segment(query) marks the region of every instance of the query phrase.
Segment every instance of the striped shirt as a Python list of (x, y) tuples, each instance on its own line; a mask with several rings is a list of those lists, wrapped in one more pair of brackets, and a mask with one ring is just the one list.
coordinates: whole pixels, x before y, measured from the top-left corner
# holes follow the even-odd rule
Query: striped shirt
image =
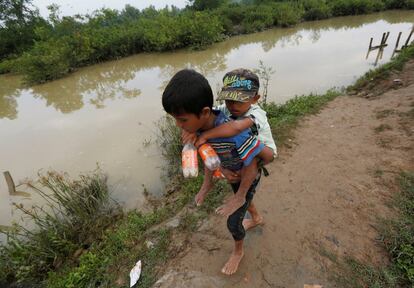
[[(216, 152), (220, 158), (222, 167), (233, 171), (238, 171), (244, 166), (248, 166), (257, 154), (264, 148), (264, 144), (259, 141), (256, 136), (251, 133), (250, 129), (246, 129), (239, 134), (231, 137), (223, 138), (217, 138), (209, 139), (208, 141)], [(212, 110), (216, 117), (214, 124), (215, 127), (220, 125), (229, 121), (229, 119), (221, 112), (217, 110)]]

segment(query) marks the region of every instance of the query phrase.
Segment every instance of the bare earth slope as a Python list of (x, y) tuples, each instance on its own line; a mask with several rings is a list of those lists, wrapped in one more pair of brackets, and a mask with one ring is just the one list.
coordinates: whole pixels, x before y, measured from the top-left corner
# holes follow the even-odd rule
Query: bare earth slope
[(327, 257), (322, 256), (324, 250), (331, 251), (339, 256), (350, 255), (360, 260), (379, 264), (387, 261), (383, 250), (376, 241), (377, 233), (373, 227), (378, 216), (392, 216), (392, 211), (386, 204), (396, 190), (392, 180), (401, 170), (414, 169), (414, 121), (412, 113), (414, 106), (414, 61), (407, 64), (404, 73), (380, 84), (382, 88), (392, 85), (392, 79), (399, 78), (403, 80), (403, 85), (397, 89), (390, 89), (382, 95), (370, 95), (370, 99), (354, 96), (341, 96), (330, 103), (318, 114), (306, 118), (296, 130), (291, 149), (282, 149), (279, 159), (269, 166), (271, 173), (270, 177), (264, 177), (255, 198), (257, 206), (265, 218), (265, 225), (249, 230), (245, 243), (245, 256), (237, 273), (230, 277), (221, 275), (220, 270), (231, 252), (233, 243), (226, 229), (225, 219), (216, 215), (209, 218), (191, 238), (189, 247), (168, 265), (166, 277), (157, 287), (302, 287), (306, 284), (320, 284), (326, 287), (335, 287), (328, 279), (330, 263)]

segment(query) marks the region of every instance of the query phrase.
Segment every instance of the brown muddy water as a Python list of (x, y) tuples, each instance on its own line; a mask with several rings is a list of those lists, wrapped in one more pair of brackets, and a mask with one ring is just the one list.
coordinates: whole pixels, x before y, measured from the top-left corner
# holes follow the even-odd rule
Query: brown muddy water
[[(375, 67), (377, 51), (373, 51), (366, 57), (370, 37), (374, 37), (374, 45), (378, 45), (383, 32), (390, 32), (387, 46), (377, 66), (390, 60), (398, 33), (403, 31), (402, 40), (406, 39), (414, 23), (414, 11), (393, 11), (362, 16), (347, 17), (304, 23), (293, 28), (273, 29), (259, 33), (234, 37), (201, 51), (183, 50), (165, 53), (143, 54), (84, 68), (60, 80), (27, 88), (21, 86), (19, 76), (0, 75), (0, 172), (9, 171), (17, 184), (28, 178), (35, 179), (38, 171), (51, 169), (65, 171), (74, 176), (94, 169), (97, 164), (108, 174), (111, 193), (126, 209), (142, 207), (144, 188), (154, 195), (162, 195), (163, 185), (161, 179), (163, 162), (155, 142), (157, 130), (155, 123), (164, 115), (161, 104), (161, 95), (164, 87), (175, 72), (186, 67), (191, 67), (203, 73), (208, 79), (215, 92), (220, 85), (221, 79), (226, 71), (243, 66), (251, 69), (258, 68), (260, 60), (275, 71), (269, 84), (269, 101), (282, 103), (296, 95), (323, 93), (329, 88), (349, 85), (371, 68)], [(0, 173), (0, 225), (8, 225), (19, 218), (11, 203), (15, 202), (30, 205), (39, 201), (35, 196), (27, 198), (9, 195), (5, 180)]]

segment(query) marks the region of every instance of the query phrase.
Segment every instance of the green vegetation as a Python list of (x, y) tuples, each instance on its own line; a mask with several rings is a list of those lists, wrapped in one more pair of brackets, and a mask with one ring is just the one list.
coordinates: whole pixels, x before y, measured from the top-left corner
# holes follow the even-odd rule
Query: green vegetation
[(368, 90), (375, 88), (377, 80), (386, 79), (390, 76), (392, 72), (397, 71), (401, 71), (403, 68), (405, 63), (409, 60), (414, 58), (414, 45), (411, 45), (405, 49), (400, 53), (391, 61), (383, 65), (376, 69), (368, 71), (364, 76), (357, 80), (355, 84), (348, 87), (347, 90), (349, 91), (354, 90), (358, 90), (363, 88), (370, 89)]
[(388, 252), (391, 262), (387, 267), (375, 267), (370, 264), (362, 263), (351, 257), (340, 260), (326, 252), (321, 254), (328, 258), (333, 262), (337, 264), (339, 268), (334, 277), (340, 287), (382, 287), (386, 288), (391, 287), (413, 287), (414, 283), (414, 172), (401, 173), (396, 180), (399, 185), (400, 193), (395, 198), (393, 205), (399, 212), (399, 216), (392, 220), (382, 219), (378, 227), (381, 236), (379, 238), (381, 242)]
[(402, 173), (399, 179), (401, 193), (396, 200), (395, 206), (399, 209), (401, 213), (399, 219), (388, 221), (388, 225), (384, 227), (383, 234), (385, 239), (384, 243), (391, 256), (393, 262), (398, 270), (401, 274), (402, 282), (409, 283), (414, 286), (414, 173)]
[(380, 125), (373, 130), (377, 133), (378, 133), (382, 132), (386, 130), (392, 130), (392, 127), (390, 125), (386, 124), (382, 124)]
[(59, 78), (79, 67), (140, 52), (173, 50), (185, 47), (199, 48), (221, 40), (228, 36), (259, 31), (273, 27), (288, 27), (304, 21), (323, 19), (336, 16), (363, 14), (389, 9), (414, 9), (414, 0), (317, 0), (279, 1), (247, 0), (236, 3), (229, 1), (205, 0), (192, 0), (187, 8), (181, 9), (172, 6), (157, 11), (152, 7), (140, 10), (128, 5), (121, 11), (106, 9), (96, 11), (91, 15), (64, 17), (59, 17), (58, 7), (53, 5), (49, 6), (50, 14), (49, 19), (43, 19), (31, 6), (31, 0), (4, 0), (0, 6), (0, 73), (13, 72), (23, 74), (27, 83), (39, 83)]
[[(151, 287), (157, 274), (170, 255), (168, 251), (173, 233), (173, 229), (157, 225), (179, 213), (193, 199), (201, 184), (202, 177), (187, 180), (180, 179), (180, 185), (175, 185), (168, 198), (150, 213), (144, 214), (133, 210), (124, 215), (108, 197), (107, 188), (104, 176), (98, 172), (90, 176), (82, 175), (78, 181), (73, 181), (62, 175), (55, 172), (50, 172), (45, 176), (41, 176), (40, 184), (48, 188), (47, 192), (32, 186), (47, 202), (47, 207), (28, 209), (18, 206), (20, 210), (34, 222), (34, 229), (29, 230), (17, 224), (12, 231), (3, 232), (8, 234), (8, 245), (0, 246), (0, 283), (17, 283), (21, 285), (39, 285), (43, 287), (125, 287), (128, 280), (129, 271), (137, 260), (141, 259), (144, 264), (139, 287)], [(180, 222), (180, 230), (193, 231), (197, 226), (197, 221), (213, 211), (221, 202), (227, 190), (225, 183), (219, 182), (202, 207), (195, 212), (187, 211)]]
[(32, 0), (22, 0), (18, 1), (14, 0), (2, 0), (0, 4), (0, 61), (8, 57), (13, 58), (18, 55), (29, 49), (33, 46), (34, 42), (40, 40), (36, 35), (35, 30), (42, 27), (47, 24), (47, 21), (39, 16), (38, 12), (31, 5)]
[(180, 174), (181, 164), (181, 153), (183, 146), (181, 140), (181, 133), (179, 128), (175, 125), (175, 121), (172, 116), (167, 115), (157, 123), (158, 132), (157, 143), (161, 151), (163, 157), (167, 163), (166, 168), (167, 166), (167, 176), (171, 176)]
[(36, 230), (29, 230), (20, 225), (16, 225), (9, 231), (5, 232), (8, 237), (8, 245), (0, 248), (1, 261), (0, 266), (0, 282), (6, 280), (10, 282), (16, 281), (21, 284), (35, 283), (47, 275), (48, 271), (58, 268), (64, 261), (78, 250), (89, 246), (100, 237), (103, 231), (113, 220), (119, 212), (116, 206), (110, 203), (104, 176), (98, 171), (91, 175), (81, 175), (79, 180), (73, 181), (66, 176), (55, 172), (49, 172), (45, 175), (40, 175), (39, 183), (27, 184), (45, 200), (46, 206), (27, 208), (22, 205), (15, 205), (21, 211), (25, 218), (35, 226)]

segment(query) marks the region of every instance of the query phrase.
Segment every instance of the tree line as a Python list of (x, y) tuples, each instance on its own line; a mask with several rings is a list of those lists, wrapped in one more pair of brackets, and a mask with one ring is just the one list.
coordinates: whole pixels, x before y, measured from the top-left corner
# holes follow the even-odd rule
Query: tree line
[(339, 16), (365, 14), (390, 9), (414, 9), (414, 0), (243, 0), (239, 2), (214, 0), (190, 0), (188, 6), (182, 9), (172, 6), (157, 10), (153, 6), (140, 10), (128, 4), (121, 11), (110, 9), (101, 9), (87, 15), (60, 16), (58, 6), (50, 4), (48, 19), (43, 18), (32, 4), (32, 0), (3, 0), (0, 4), (0, 73), (12, 72), (22, 74), (27, 83), (40, 83), (59, 78), (79, 67), (141, 52), (164, 51), (188, 47), (197, 49), (234, 35), (256, 32), (273, 27), (288, 27), (304, 21), (316, 20)]

